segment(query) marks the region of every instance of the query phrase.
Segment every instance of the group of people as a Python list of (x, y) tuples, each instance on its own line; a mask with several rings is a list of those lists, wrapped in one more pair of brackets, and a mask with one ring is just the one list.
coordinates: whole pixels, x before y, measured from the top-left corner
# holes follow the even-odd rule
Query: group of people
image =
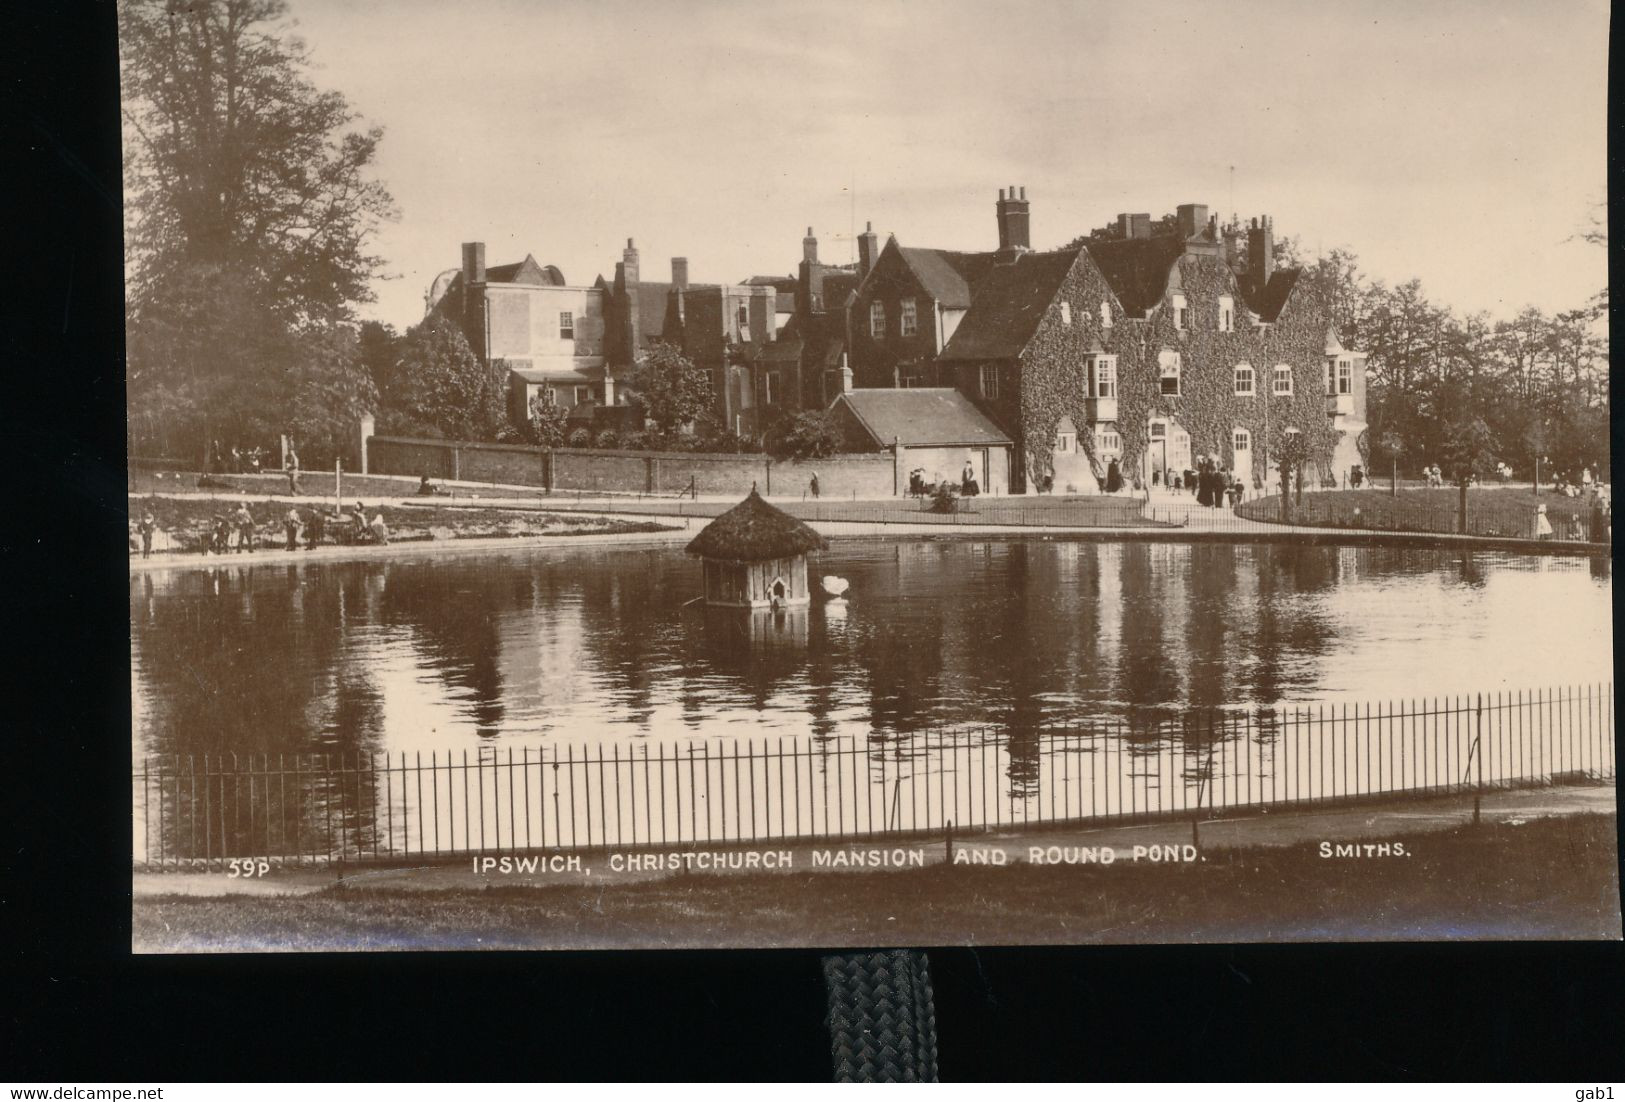
[[(245, 450), (234, 444), (228, 451), (219, 440), (213, 440), (210, 449), (210, 469), (217, 472), (241, 474), (255, 474), (275, 469), (267, 466), (270, 453), (263, 446)], [(283, 471), (288, 481), (288, 492), (295, 495), (300, 494), (299, 479), (300, 461), (291, 438), (285, 438), (285, 450)]]
[[(940, 478), (935, 484), (926, 481), (924, 468), (914, 468), (909, 475), (909, 495), (918, 497), (937, 492), (945, 485), (952, 487), (953, 483), (947, 478)], [(961, 497), (974, 497), (980, 495), (981, 487), (972, 462), (967, 460), (959, 478), (957, 489)], [(818, 497), (819, 493), (816, 474), (814, 474), (810, 487), (811, 496)]]
[(1152, 469), (1152, 485), (1166, 484), (1169, 490), (1190, 492), (1203, 507), (1219, 507), (1227, 504), (1233, 507), (1239, 503), (1244, 491), (1242, 483), (1230, 470), (1220, 467), (1216, 461), (1206, 456), (1199, 456), (1195, 469), (1167, 470)]
[[(369, 521), (364, 504), (358, 500), (350, 510), (334, 513), (320, 507), (306, 510), (291, 506), (280, 520), (285, 539), (284, 550), (299, 550), (301, 535), (306, 549), (313, 549), (327, 540), (330, 529), (337, 543), (388, 545), (390, 532), (381, 511), (375, 511)], [(204, 554), (244, 553), (256, 550), (260, 543), (258, 524), (246, 503), (240, 503), (234, 511), (214, 514), (199, 541)], [(156, 540), (164, 538), (152, 509), (144, 510), (136, 525), (134, 542), (138, 540), (142, 558), (150, 557)]]

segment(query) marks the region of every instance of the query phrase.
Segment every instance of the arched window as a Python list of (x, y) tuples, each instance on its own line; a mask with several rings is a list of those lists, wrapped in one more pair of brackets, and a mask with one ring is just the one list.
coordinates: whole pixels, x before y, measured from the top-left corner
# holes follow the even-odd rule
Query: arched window
[(1247, 364), (1238, 364), (1234, 370), (1234, 395), (1252, 397), (1255, 392), (1254, 372), (1251, 366)]

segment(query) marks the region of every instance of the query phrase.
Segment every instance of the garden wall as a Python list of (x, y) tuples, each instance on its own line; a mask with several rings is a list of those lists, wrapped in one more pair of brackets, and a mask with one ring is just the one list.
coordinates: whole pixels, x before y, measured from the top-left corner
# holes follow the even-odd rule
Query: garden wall
[(755, 485), (762, 493), (783, 496), (803, 494), (816, 471), (823, 497), (878, 498), (893, 496), (899, 483), (891, 453), (839, 455), (807, 462), (776, 460), (763, 455), (578, 449), (558, 449), (550, 453), (537, 447), (373, 436), (368, 439), (368, 472), (373, 473), (546, 487), (560, 491), (678, 494), (693, 486), (700, 495), (744, 495)]

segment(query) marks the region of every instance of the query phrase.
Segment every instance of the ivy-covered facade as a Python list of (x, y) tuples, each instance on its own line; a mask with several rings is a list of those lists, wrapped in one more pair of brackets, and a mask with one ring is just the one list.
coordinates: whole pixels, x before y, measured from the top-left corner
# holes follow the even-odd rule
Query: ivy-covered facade
[(1362, 459), (1365, 403), (1364, 356), (1338, 342), (1325, 293), (1294, 270), (1272, 271), (1269, 221), (1255, 222), (1249, 240), (1250, 267), (1240, 262), (1237, 229), (1223, 230), (1192, 204), (1152, 228), (1146, 216), (1121, 216), (1122, 234), (1099, 231), (1089, 240), (1055, 253), (1002, 252), (974, 291), (969, 312), (938, 358), (945, 378), (978, 401), (1017, 442), (1011, 489), (1090, 493), (1103, 487), (1114, 460), (1125, 486), (1156, 486), (1210, 458), (1256, 489), (1267, 484), (1272, 459), (1286, 433), (1302, 433), (1309, 446), (1314, 476), (1342, 481)]

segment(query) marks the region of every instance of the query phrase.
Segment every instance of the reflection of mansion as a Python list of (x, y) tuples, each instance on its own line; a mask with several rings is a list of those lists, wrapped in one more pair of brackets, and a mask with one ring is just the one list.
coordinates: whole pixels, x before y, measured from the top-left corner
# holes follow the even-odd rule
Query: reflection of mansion
[[(1184, 204), (1170, 217), (1128, 212), (1062, 249), (1040, 252), (1030, 247), (1030, 207), (1023, 187), (1001, 191), (996, 207), (998, 249), (978, 253), (914, 247), (864, 231), (855, 267), (822, 263), (810, 228), (797, 274), (726, 285), (689, 284), (687, 260), (673, 258), (671, 282), (644, 282), (631, 240), (611, 280), (569, 287), (558, 269), (533, 260), (486, 268), (483, 244), (464, 245), (464, 265), (437, 278), (428, 304), (459, 323), (477, 354), (509, 365), (515, 417), (544, 386), (575, 416), (591, 418), (600, 407), (624, 407), (633, 364), (657, 338), (675, 344), (714, 378), (718, 423), (742, 435), (758, 435), (778, 413), (835, 407), (850, 443), (875, 450), (908, 449), (947, 471), (968, 463), (981, 472), (984, 492), (1097, 492), (1115, 462), (1126, 486), (1156, 486), (1210, 458), (1253, 487), (1265, 484), (1272, 452), (1288, 433), (1304, 433), (1320, 477), (1344, 478), (1361, 459), (1365, 421), (1365, 355), (1340, 344), (1325, 295), (1298, 269), (1276, 267), (1271, 218), (1223, 226), (1199, 204)], [(884, 403), (863, 398), (875, 390), (891, 392)]]

